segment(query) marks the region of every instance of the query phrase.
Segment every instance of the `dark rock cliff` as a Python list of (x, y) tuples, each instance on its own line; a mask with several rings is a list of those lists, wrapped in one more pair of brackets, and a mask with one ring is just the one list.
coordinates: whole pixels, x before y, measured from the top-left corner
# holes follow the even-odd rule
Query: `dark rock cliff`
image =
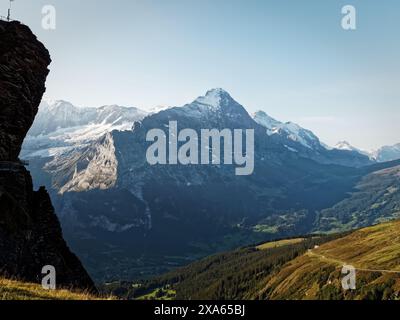
[(27, 281), (41, 282), (42, 276), (41, 271), (44, 266), (51, 265), (55, 267), (57, 275), (57, 286), (62, 287), (96, 290), (91, 279), (76, 256), (69, 249), (63, 238), (61, 228), (47, 191), (43, 188), (37, 191), (33, 191), (31, 175), (25, 168), (18, 158), (22, 143), (37, 114), (39, 104), (45, 89), (45, 81), (49, 72), (48, 67), (51, 61), (48, 51), (37, 39), (32, 33), (29, 28), (17, 22), (8, 22), (0, 21), (0, 271), (1, 275)]

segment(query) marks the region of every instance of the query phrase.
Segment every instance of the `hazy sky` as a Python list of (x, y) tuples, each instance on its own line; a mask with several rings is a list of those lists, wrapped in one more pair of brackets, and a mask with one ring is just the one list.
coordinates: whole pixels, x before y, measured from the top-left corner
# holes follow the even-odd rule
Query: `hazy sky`
[[(14, 17), (28, 24), (49, 49), (53, 60), (47, 84), (47, 98), (67, 100), (82, 106), (98, 106), (108, 104), (117, 104), (147, 109), (160, 105), (176, 106), (190, 102), (211, 88), (222, 87), (251, 112), (261, 109), (281, 121), (293, 121), (314, 131), (325, 142), (332, 145), (341, 140), (347, 140), (357, 147), (371, 149), (400, 142), (399, 126), (400, 122), (400, 1), (396, 0), (306, 0), (302, 1), (288, 0), (109, 0), (14, 0)], [(346, 31), (341, 28), (341, 7), (347, 4), (355, 5), (357, 12), (357, 31)], [(54, 5), (57, 11), (57, 27), (55, 31), (47, 31), (41, 28), (42, 6), (48, 4)], [(4, 16), (9, 1), (0, 0), (0, 14)]]

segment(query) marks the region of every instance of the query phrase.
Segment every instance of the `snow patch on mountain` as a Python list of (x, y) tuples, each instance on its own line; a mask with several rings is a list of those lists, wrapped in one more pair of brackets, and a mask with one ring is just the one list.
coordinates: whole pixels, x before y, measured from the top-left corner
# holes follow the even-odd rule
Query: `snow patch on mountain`
[(77, 107), (68, 102), (61, 100), (56, 101), (43, 101), (39, 109), (39, 111), (34, 123), (25, 140), (22, 148), (21, 157), (25, 159), (29, 159), (37, 157), (44, 158), (58, 156), (69, 152), (74, 149), (84, 147), (99, 139), (107, 133), (114, 131), (131, 131), (134, 123), (141, 120), (149, 114), (139, 109), (131, 107), (124, 107), (116, 105), (109, 105), (96, 108), (85, 108)]
[(43, 101), (39, 107), (39, 111), (27, 136), (35, 136), (46, 135), (64, 129), (69, 129), (78, 127), (96, 125), (123, 126), (131, 128), (134, 122), (143, 119), (148, 113), (137, 108), (131, 107), (126, 107), (115, 105), (108, 105), (97, 108), (77, 107), (68, 102), (61, 100), (52, 102)]

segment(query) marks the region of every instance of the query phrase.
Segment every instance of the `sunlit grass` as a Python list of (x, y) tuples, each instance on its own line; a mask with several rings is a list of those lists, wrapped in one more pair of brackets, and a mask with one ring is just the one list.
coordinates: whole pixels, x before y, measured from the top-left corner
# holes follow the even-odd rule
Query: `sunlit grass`
[(0, 300), (113, 300), (113, 298), (104, 298), (98, 297), (86, 292), (74, 292), (66, 290), (49, 290), (43, 289), (41, 285), (36, 284), (23, 282), (19, 281), (0, 278)]
[[(263, 291), (268, 292), (271, 299), (377, 299), (390, 297), (396, 299), (400, 298), (400, 273), (392, 273), (400, 270), (400, 221), (389, 222), (356, 231), (347, 236), (324, 244), (289, 262), (280, 270), (269, 278)], [(344, 264), (355, 266), (357, 273), (357, 290), (344, 292), (341, 286), (341, 269)]]
[(302, 238), (297, 238), (293, 239), (289, 239), (277, 241), (269, 242), (263, 244), (256, 247), (257, 249), (262, 250), (266, 250), (274, 248), (282, 247), (283, 246), (295, 244), (303, 242), (306, 239)]

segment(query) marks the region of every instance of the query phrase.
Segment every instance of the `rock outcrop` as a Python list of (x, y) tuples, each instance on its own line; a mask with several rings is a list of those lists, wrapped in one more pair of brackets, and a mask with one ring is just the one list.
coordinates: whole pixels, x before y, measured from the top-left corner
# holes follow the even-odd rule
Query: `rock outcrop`
[(44, 266), (49, 265), (55, 266), (57, 286), (96, 291), (94, 284), (79, 260), (69, 249), (63, 238), (61, 228), (47, 191), (43, 188), (33, 192), (32, 177), (18, 157), (22, 143), (33, 122), (45, 89), (45, 81), (49, 72), (48, 67), (51, 61), (48, 51), (37, 39), (28, 27), (18, 22), (8, 22), (0, 21), (0, 275), (27, 281), (40, 282), (43, 276), (41, 272)]

